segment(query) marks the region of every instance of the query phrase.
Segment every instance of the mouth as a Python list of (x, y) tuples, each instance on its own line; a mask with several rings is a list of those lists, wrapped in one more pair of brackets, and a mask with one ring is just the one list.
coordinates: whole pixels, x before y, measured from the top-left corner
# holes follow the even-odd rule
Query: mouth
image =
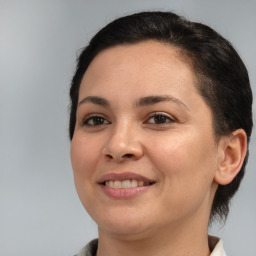
[(126, 180), (108, 180), (100, 184), (107, 186), (106, 187), (117, 189), (126, 189), (140, 187), (153, 185), (156, 182), (154, 182), (139, 180), (131, 179), (133, 180), (128, 179)]
[(139, 195), (144, 192), (145, 192), (152, 186), (157, 182), (135, 173), (127, 172), (125, 173), (109, 173), (104, 175), (99, 179), (98, 183), (102, 189), (102, 190), (106, 195), (115, 199), (127, 199), (132, 198)]

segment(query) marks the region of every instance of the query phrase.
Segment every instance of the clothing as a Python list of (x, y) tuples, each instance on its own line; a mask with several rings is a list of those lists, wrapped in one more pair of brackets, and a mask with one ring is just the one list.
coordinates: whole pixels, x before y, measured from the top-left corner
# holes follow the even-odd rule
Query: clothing
[(209, 247), (211, 251), (211, 252), (210, 256), (226, 256), (226, 254), (223, 247), (223, 241), (220, 239), (216, 237), (212, 236), (208, 236), (208, 241)]
[[(223, 247), (223, 243), (222, 240), (218, 239), (217, 237), (209, 236), (209, 245), (211, 252), (210, 256), (226, 256), (226, 254)], [(98, 245), (98, 240), (96, 239), (94, 240), (93, 240), (80, 250), (80, 252), (76, 255), (74, 256), (96, 256), (97, 249)]]

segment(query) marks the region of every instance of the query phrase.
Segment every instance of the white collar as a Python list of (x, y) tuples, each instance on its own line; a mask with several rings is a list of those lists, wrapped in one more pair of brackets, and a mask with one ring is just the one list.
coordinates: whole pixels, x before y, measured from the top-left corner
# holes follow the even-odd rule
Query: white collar
[(213, 249), (210, 255), (211, 256), (226, 256), (226, 254), (223, 247), (223, 242), (222, 240), (218, 238), (213, 236), (209, 236), (209, 244), (210, 248), (214, 248)]

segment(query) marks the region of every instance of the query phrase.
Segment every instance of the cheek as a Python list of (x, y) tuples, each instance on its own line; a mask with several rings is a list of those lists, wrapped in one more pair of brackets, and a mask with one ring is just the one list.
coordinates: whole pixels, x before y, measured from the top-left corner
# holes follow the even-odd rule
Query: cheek
[(79, 183), (83, 183), (87, 181), (87, 179), (91, 179), (92, 177), (93, 172), (101, 154), (100, 153), (100, 149), (97, 142), (94, 139), (92, 143), (90, 139), (77, 136), (74, 136), (72, 141), (71, 144), (71, 159), (75, 180), (79, 182)]
[(166, 175), (170, 174), (171, 175), (179, 171), (185, 163), (185, 159), (187, 159), (189, 155), (189, 142), (184, 135), (177, 133), (173, 134), (167, 134), (164, 136), (159, 136), (152, 141), (152, 146), (151, 144), (150, 149), (149, 157), (157, 169), (161, 170)]
[(94, 138), (93, 142), (91, 142), (92, 139), (74, 135), (73, 139), (72, 139), (70, 152), (73, 171), (74, 177), (74, 181), (77, 192), (80, 200), (87, 211), (93, 203), (95, 197), (93, 189), (93, 185), (95, 182), (94, 176), (97, 165), (99, 161), (99, 157), (101, 156), (100, 149)]
[(205, 205), (209, 201), (215, 166), (215, 160), (209, 156), (214, 155), (209, 152), (214, 148), (194, 134), (189, 134), (189, 136), (175, 134), (175, 136), (171, 136), (162, 140), (162, 144), (158, 139), (158, 143), (154, 143), (154, 151), (151, 152), (151, 160), (153, 165), (161, 174), (163, 178), (162, 190), (161, 190), (164, 197), (163, 202), (165, 206), (165, 212), (174, 216), (180, 216), (183, 214), (190, 214), (200, 208), (201, 205)]
[(173, 133), (173, 134), (166, 136), (161, 139), (155, 140), (152, 145), (153, 150), (150, 157), (153, 164), (163, 175), (167, 179), (164, 181), (174, 186), (178, 185), (176, 189), (182, 189), (181, 185), (187, 185), (200, 182), (204, 182), (208, 175), (209, 177), (208, 185), (216, 167), (216, 154), (213, 142), (200, 134), (194, 133)]

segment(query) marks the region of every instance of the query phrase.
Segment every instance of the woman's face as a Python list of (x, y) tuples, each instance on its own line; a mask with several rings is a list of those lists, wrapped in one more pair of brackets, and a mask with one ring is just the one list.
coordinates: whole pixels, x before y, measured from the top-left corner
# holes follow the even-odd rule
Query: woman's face
[(167, 228), (172, 228), (190, 223), (197, 225), (207, 224), (213, 197), (217, 186), (214, 180), (215, 173), (218, 167), (219, 157), (219, 148), (214, 136), (211, 111), (195, 88), (195, 77), (189, 65), (179, 57), (179, 51), (174, 47), (157, 42), (143, 42), (132, 45), (118, 46), (100, 52), (91, 63), (83, 78), (79, 93), (79, 102), (77, 110), (77, 120), (71, 147), (71, 157), (76, 188), (82, 203), (88, 212), (97, 223), (101, 232), (107, 232), (120, 235), (139, 235)]

